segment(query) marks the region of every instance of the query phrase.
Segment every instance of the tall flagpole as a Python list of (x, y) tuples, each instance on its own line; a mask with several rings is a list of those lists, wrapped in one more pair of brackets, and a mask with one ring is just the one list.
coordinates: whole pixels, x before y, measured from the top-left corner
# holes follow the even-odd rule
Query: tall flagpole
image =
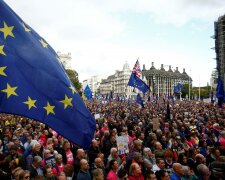
[(189, 80), (189, 102), (190, 100), (190, 80), (191, 70), (190, 68)]
[(200, 75), (199, 77), (199, 102), (200, 100)]

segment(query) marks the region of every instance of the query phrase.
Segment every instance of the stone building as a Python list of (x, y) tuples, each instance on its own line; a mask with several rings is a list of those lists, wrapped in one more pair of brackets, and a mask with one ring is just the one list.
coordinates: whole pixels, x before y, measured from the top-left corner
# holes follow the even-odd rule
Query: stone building
[(221, 79), (224, 85), (225, 83), (225, 15), (222, 16), (217, 19), (219, 20), (214, 23), (214, 31), (215, 33), (213, 37), (215, 40), (215, 44), (216, 62), (217, 66), (216, 67), (218, 75), (218, 79)]
[(174, 86), (178, 84), (176, 83), (187, 84), (192, 83), (192, 79), (190, 77), (185, 71), (185, 69), (184, 68), (182, 73), (180, 73), (177, 66), (175, 70), (171, 70), (171, 66), (169, 66), (169, 70), (167, 72), (164, 68), (164, 66), (162, 63), (160, 69), (156, 69), (154, 66), (154, 62), (152, 62), (152, 65), (150, 69), (148, 70), (146, 70), (145, 65), (143, 65), (142, 76), (146, 77), (147, 83), (151, 88), (153, 92), (154, 93), (159, 95), (160, 96), (165, 94), (166, 95), (172, 95), (174, 92)]
[(109, 94), (112, 90), (114, 96), (124, 96), (128, 98), (135, 94), (133, 91), (133, 87), (131, 87), (127, 85), (132, 71), (131, 70), (127, 62), (126, 62), (123, 67), (122, 71), (119, 71), (117, 70), (114, 75), (112, 75), (108, 76), (105, 80), (104, 78), (100, 84), (100, 94), (105, 95)]

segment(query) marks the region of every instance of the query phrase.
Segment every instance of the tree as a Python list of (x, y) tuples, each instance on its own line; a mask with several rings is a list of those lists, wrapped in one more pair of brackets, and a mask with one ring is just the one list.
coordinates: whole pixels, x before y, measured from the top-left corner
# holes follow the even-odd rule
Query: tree
[(77, 90), (77, 91), (81, 91), (81, 87), (82, 87), (81, 83), (79, 81), (78, 77), (78, 73), (75, 71), (70, 69), (66, 69), (67, 74), (69, 77), (74, 86)]
[[(189, 95), (189, 84), (183, 84), (181, 85), (185, 88), (180, 92), (182, 93), (181, 96), (183, 98), (187, 98), (185, 97)], [(176, 97), (179, 98), (180, 96), (180, 94), (179, 93), (175, 93)], [(190, 90), (192, 93), (192, 87), (191, 85)]]

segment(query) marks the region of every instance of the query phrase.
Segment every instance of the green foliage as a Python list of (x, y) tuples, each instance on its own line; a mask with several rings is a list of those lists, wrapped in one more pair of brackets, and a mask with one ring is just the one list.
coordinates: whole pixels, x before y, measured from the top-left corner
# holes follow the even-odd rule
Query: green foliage
[[(211, 90), (211, 86), (207, 85), (208, 86), (200, 87), (200, 97), (203, 98), (209, 98)], [(192, 87), (191, 85), (190, 90), (190, 94), (192, 100), (195, 96), (199, 97), (199, 87)], [(189, 93), (189, 84), (181, 84), (183, 85), (185, 89), (183, 90), (182, 91), (182, 98), (188, 97)], [(177, 98), (179, 98), (180, 94), (176, 93)]]
[[(203, 98), (209, 98), (210, 97), (211, 87), (209, 86), (203, 86), (205, 87), (200, 87), (200, 97)], [(199, 87), (195, 87), (191, 90), (193, 91), (193, 95), (195, 95), (199, 96)]]
[(66, 69), (67, 74), (69, 77), (74, 86), (77, 90), (77, 91), (81, 91), (81, 87), (82, 87), (81, 83), (79, 82), (78, 75), (76, 72), (76, 71), (70, 69)]

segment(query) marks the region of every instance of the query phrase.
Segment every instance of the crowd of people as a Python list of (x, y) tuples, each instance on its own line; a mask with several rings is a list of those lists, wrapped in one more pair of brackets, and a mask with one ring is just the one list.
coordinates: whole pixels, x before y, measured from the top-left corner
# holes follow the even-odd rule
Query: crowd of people
[[(165, 180), (192, 180), (225, 179), (225, 115), (224, 108), (219, 108), (213, 104), (196, 101), (175, 101), (162, 99), (146, 102), (144, 108), (139, 108), (136, 102), (111, 100), (102, 104), (101, 100), (93, 99), (85, 103), (93, 115), (98, 118), (96, 120), (96, 130), (89, 149), (85, 150), (66, 139), (49, 127), (39, 122), (27, 118), (14, 115), (4, 114), (0, 114), (0, 179), (3, 180), (13, 179), (18, 180), (27, 180), (31, 179), (40, 180), (44, 179), (55, 180), (55, 179), (64, 180), (68, 179), (75, 180), (126, 180)], [(128, 152), (119, 152), (118, 139), (121, 136), (127, 138), (128, 144)], [(154, 117), (158, 119), (158, 127), (156, 130), (153, 121)]]

